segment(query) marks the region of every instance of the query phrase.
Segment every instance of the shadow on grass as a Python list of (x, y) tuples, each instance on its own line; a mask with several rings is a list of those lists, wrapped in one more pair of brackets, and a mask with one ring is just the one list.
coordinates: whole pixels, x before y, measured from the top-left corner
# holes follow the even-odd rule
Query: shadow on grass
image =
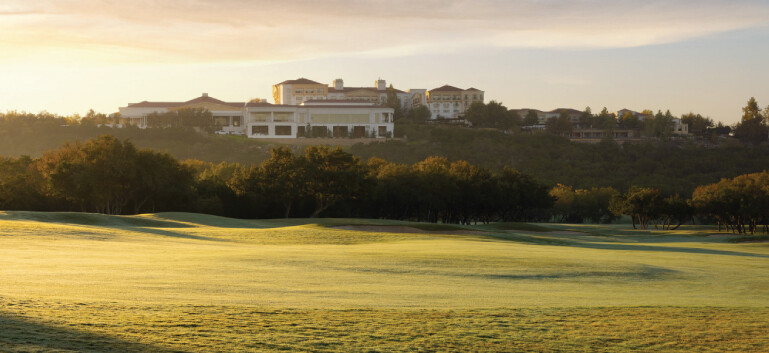
[(712, 249), (708, 249), (687, 247), (667, 246), (641, 245), (620, 244), (614, 243), (609, 244), (605, 243), (596, 243), (584, 241), (582, 242), (571, 242), (565, 246), (607, 250), (641, 251), (667, 252), (714, 255), (735, 256), (748, 257), (769, 258), (769, 255), (733, 251)]
[(45, 352), (52, 351), (97, 352), (126, 352), (130, 353), (147, 352), (182, 352), (177, 350), (172, 350), (154, 345), (132, 342), (115, 337), (68, 328), (56, 327), (36, 322), (28, 319), (5, 313), (0, 313), (0, 351), (7, 352)]
[(167, 230), (162, 229), (139, 227), (113, 227), (124, 230), (152, 235), (185, 239), (199, 240), (210, 241), (223, 242), (228, 240), (225, 239), (213, 238), (209, 237), (199, 236), (175, 232)]

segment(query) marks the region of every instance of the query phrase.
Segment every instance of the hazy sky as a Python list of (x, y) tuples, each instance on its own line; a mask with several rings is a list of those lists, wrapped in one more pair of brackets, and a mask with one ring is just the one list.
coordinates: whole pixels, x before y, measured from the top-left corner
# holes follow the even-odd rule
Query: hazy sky
[(485, 89), (487, 100), (496, 99), (511, 108), (529, 107), (549, 110), (557, 107), (622, 109), (669, 109), (676, 115), (692, 111), (729, 123), (737, 121), (748, 98), (755, 96), (761, 106), (769, 105), (769, 1), (651, 0), (642, 1), (620, 0), (490, 0), (442, 1), (293, 0), (271, 1), (227, 0), (107, 1), (85, 0), (3, 0), (0, 4), (0, 110), (46, 111), (62, 114), (84, 113), (90, 108), (110, 114), (131, 101), (187, 101), (205, 92), (225, 101), (244, 101), (254, 97), (271, 98), (271, 84), (303, 76), (326, 84), (339, 77), (349, 86), (371, 85), (379, 77), (399, 88), (434, 88), (444, 84)]

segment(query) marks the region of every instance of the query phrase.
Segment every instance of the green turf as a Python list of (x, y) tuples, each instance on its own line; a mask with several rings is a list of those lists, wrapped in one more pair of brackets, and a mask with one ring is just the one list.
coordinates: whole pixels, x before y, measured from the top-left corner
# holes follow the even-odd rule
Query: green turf
[[(499, 224), (466, 226), (436, 225), (394, 221), (335, 219), (235, 220), (205, 215), (170, 213), (120, 217), (70, 213), (0, 212), (0, 351), (374, 351), (766, 351), (769, 308), (769, 242), (732, 243), (732, 236), (717, 235), (711, 227), (691, 226), (668, 232), (634, 230), (628, 225)], [(422, 233), (388, 233), (386, 227), (370, 232), (329, 228), (338, 225), (403, 226), (426, 230)]]

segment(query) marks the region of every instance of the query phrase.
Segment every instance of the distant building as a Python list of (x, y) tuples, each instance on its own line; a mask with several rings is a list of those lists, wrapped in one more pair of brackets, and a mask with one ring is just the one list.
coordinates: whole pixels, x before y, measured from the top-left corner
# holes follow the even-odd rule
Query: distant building
[(450, 119), (454, 119), (461, 118), (472, 103), (479, 102), (484, 103), (484, 92), (474, 88), (463, 89), (448, 85), (443, 86), (427, 91), (426, 96), (426, 102), (431, 114), (431, 119), (437, 119), (441, 118)]
[(305, 78), (300, 78), (295, 80), (289, 80), (273, 85), (273, 96), (275, 104), (279, 104), (296, 105), (309, 100), (328, 99), (328, 86)]
[(557, 118), (565, 113), (573, 124), (576, 124), (580, 122), (580, 119), (584, 113), (578, 110), (569, 108), (559, 108), (549, 111), (543, 111), (535, 109), (525, 108), (521, 109), (512, 109), (509, 111), (517, 113), (524, 120), (530, 112), (532, 111), (537, 115), (538, 121), (537, 125), (543, 125), (552, 118)]
[(132, 125), (142, 128), (147, 128), (147, 116), (153, 113), (165, 113), (173, 110), (196, 108), (209, 110), (214, 118), (215, 124), (223, 127), (223, 131), (230, 132), (240, 131), (243, 123), (243, 111), (245, 103), (241, 102), (225, 102), (208, 96), (206, 92), (199, 97), (185, 102), (153, 102), (143, 101), (139, 103), (133, 103), (119, 109), (120, 117), (118, 123), (123, 126)]
[[(375, 80), (373, 86), (364, 87), (352, 86), (345, 86), (343, 79), (335, 79), (330, 86), (304, 78), (294, 80), (287, 80), (273, 86), (274, 103), (279, 104), (290, 104), (294, 105), (313, 100), (336, 100), (357, 101), (382, 105), (387, 104), (387, 95), (389, 87), (384, 79)], [(484, 92), (474, 88), (462, 89), (446, 85), (432, 90), (420, 89), (409, 89), (405, 91), (393, 88), (396, 95), (401, 103), (401, 107), (406, 109), (415, 108), (421, 105), (427, 106), (431, 112), (431, 118), (436, 119), (440, 118), (451, 119), (461, 118), (472, 103), (484, 101)]]
[(394, 109), (369, 102), (358, 102), (330, 100), (325, 99), (304, 101), (300, 104), (273, 104), (261, 102), (241, 103), (229, 103), (210, 97), (205, 92), (202, 96), (185, 102), (151, 102), (145, 101), (128, 105), (120, 108), (120, 125), (133, 125), (143, 128), (147, 128), (147, 117), (153, 113), (163, 113), (179, 109), (192, 108), (206, 109), (211, 112), (219, 133), (245, 135), (252, 138), (292, 138), (310, 136), (349, 137), (391, 137), (394, 129), (393, 119)]
[(393, 118), (394, 110), (388, 107), (366, 102), (354, 102), (346, 100), (314, 100), (305, 102), (299, 105), (274, 105), (266, 103), (250, 103), (246, 105), (246, 136), (253, 138), (289, 138), (310, 136), (355, 137), (353, 138), (372, 137), (383, 138), (392, 136), (394, 127)]
[[(375, 80), (374, 85), (369, 87), (357, 87), (345, 86), (343, 79), (334, 79), (331, 86), (304, 78), (300, 78), (295, 80), (289, 80), (273, 85), (273, 90), (274, 102), (277, 104), (285, 104), (296, 105), (306, 101), (317, 100), (338, 100), (357, 101), (385, 105), (387, 101), (388, 86), (385, 80), (381, 79)], [(413, 99), (415, 95), (420, 96), (420, 90), (415, 90), (407, 92), (393, 88), (394, 92), (401, 102), (402, 107), (407, 108), (413, 106)]]

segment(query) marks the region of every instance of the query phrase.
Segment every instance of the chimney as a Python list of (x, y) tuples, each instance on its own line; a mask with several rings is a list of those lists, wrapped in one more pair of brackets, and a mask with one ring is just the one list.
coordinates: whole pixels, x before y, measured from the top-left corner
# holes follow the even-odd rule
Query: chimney
[(202, 93), (202, 97), (208, 97), (208, 93)]
[(375, 81), (375, 86), (377, 89), (378, 90), (387, 90), (386, 81), (379, 78), (379, 79)]
[(343, 79), (334, 79), (333, 82), (334, 89), (338, 90), (342, 90), (344, 88)]

